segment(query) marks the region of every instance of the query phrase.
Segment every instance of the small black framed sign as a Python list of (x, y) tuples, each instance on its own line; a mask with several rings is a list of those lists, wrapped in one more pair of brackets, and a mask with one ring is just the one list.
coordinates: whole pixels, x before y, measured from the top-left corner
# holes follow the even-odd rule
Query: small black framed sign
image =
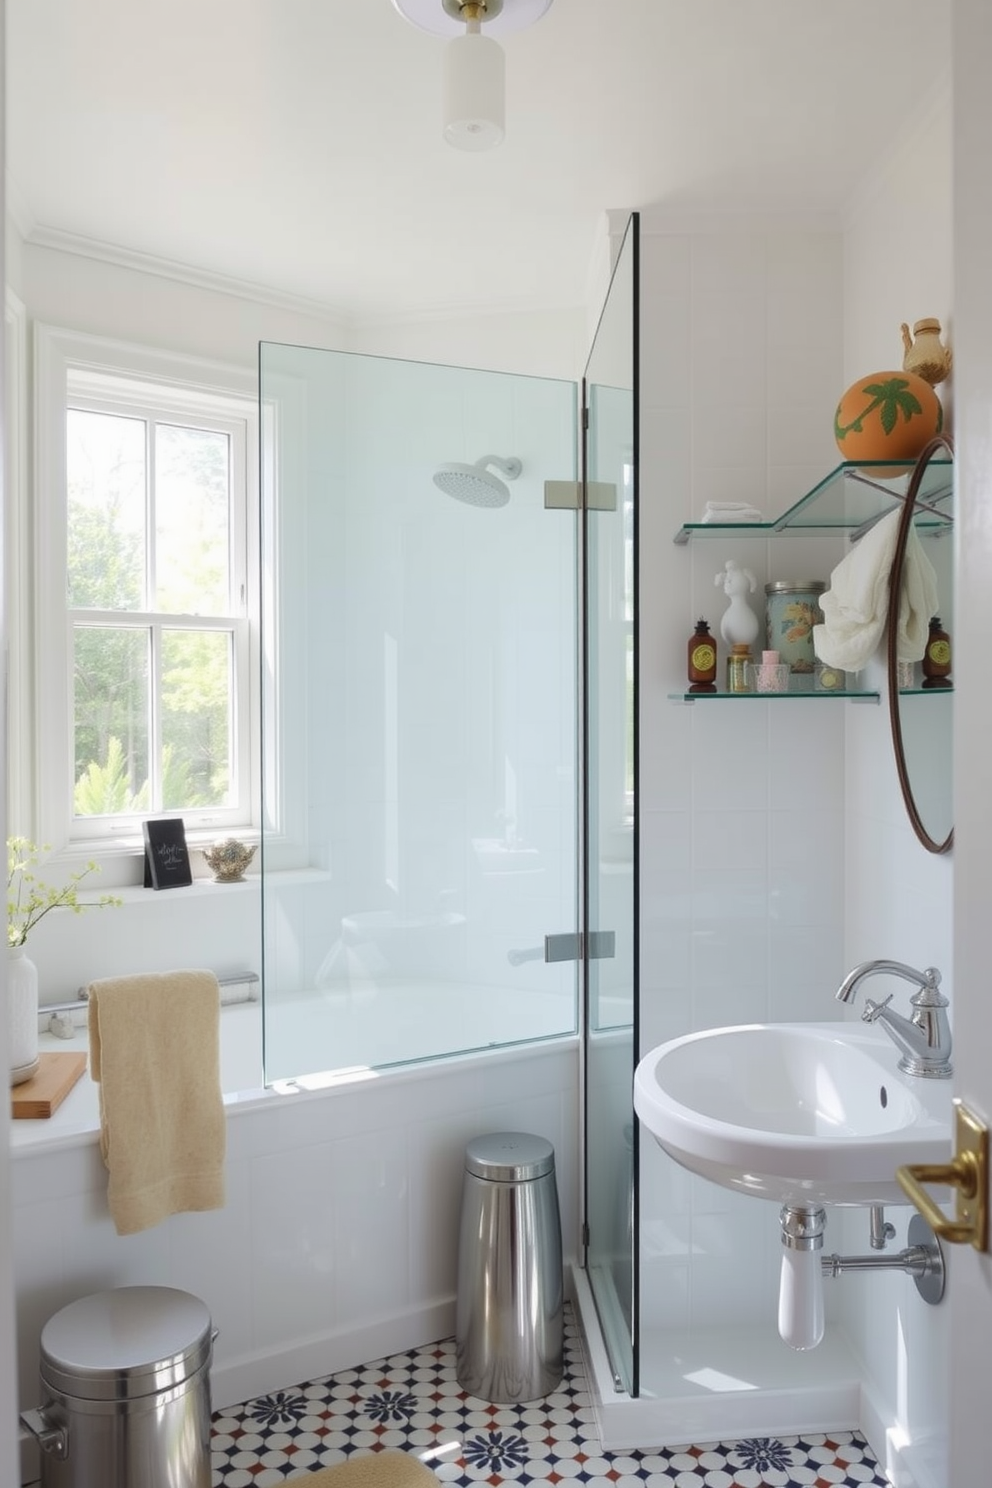
[(192, 870), (185, 835), (184, 821), (180, 818), (147, 821), (143, 823), (145, 850), (144, 886), (159, 890), (181, 886), (189, 886), (192, 882)]

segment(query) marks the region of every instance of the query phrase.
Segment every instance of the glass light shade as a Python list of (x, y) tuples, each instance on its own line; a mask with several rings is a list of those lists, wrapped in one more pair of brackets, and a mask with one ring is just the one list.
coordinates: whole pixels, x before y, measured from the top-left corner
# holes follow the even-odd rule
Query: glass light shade
[(501, 143), (505, 132), (505, 72), (504, 55), (499, 44), (475, 31), (469, 32), (446, 43), (443, 61), (443, 132), (448, 144), (465, 151), (483, 151)]

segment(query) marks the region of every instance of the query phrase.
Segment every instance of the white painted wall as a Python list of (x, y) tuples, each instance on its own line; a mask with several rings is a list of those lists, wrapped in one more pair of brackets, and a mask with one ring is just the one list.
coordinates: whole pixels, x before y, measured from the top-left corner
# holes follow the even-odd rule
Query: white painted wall
[(364, 322), (353, 331), (349, 349), (364, 353), (521, 374), (573, 379), (579, 376), (588, 351), (590, 338), (582, 309), (528, 313), (477, 314), (469, 317), (450, 316), (379, 324)]
[[(339, 1093), (333, 1100), (270, 1108), (231, 1119), (228, 1207), (212, 1216), (179, 1216), (141, 1237), (117, 1238), (105, 1210), (105, 1178), (94, 1142), (74, 1150), (19, 1156), (14, 1164), (12, 1204), (21, 1404), (35, 1403), (37, 1335), (45, 1318), (74, 1297), (115, 1284), (158, 1282), (186, 1287), (203, 1297), (218, 1321), (218, 1404), (348, 1365), (451, 1332), (455, 1226), (464, 1142), (485, 1130), (524, 1127), (550, 1137), (556, 1149), (567, 1254), (574, 1254), (577, 1220), (577, 1054), (568, 1043), (483, 1067), (445, 1066)], [(253, 302), (208, 283), (193, 285), (49, 248), (14, 244), (14, 281), (32, 319), (254, 369), (260, 338), (318, 347), (344, 345), (336, 324), (293, 304)], [(258, 876), (233, 891), (206, 883), (152, 898), (138, 889), (125, 894), (125, 906), (41, 926), (32, 943), (44, 1000), (62, 1000), (93, 977), (197, 963), (222, 971), (260, 968)], [(454, 324), (375, 330), (375, 351), (573, 376), (581, 317), (484, 318), (461, 330)]]
[[(17, 1441), (15, 1370), (13, 1345), (15, 1306), (12, 1238), (6, 1201), (10, 1184), (10, 1165), (8, 1139), (10, 1119), (6, 1106), (0, 1120), (0, 1282), (0, 1446), (0, 1480), (13, 1483), (16, 1479)], [(5, 702), (0, 719), (0, 779), (6, 779), (7, 757), (6, 734), (7, 662), (7, 598), (5, 574), (6, 543), (3, 520), (6, 498), (6, 480), (0, 475), (0, 600), (0, 693)], [(0, 452), (5, 448), (6, 416), (6, 365), (4, 348), (0, 345)], [(0, 101), (5, 97), (5, 0), (0, 0)], [(0, 1070), (9, 1068), (6, 1020), (0, 1020)], [(5, 840), (7, 815), (5, 799), (0, 799), (0, 822)], [(6, 961), (6, 957), (0, 971), (0, 998), (6, 993)], [(0, 184), (4, 180), (3, 157), (0, 153)], [(4, 254), (0, 252), (0, 268), (5, 264)]]
[[(955, 846), (956, 1094), (987, 1124), (992, 1118), (992, 1001), (989, 997), (988, 914), (989, 843), (992, 838), (992, 790), (989, 783), (987, 742), (992, 731), (992, 701), (985, 662), (992, 619), (992, 295), (988, 270), (992, 232), (992, 179), (987, 168), (992, 139), (987, 60), (992, 51), (992, 13), (984, 0), (956, 0), (954, 7), (954, 279), (958, 326), (958, 485), (961, 515), (958, 524), (958, 581), (959, 689), (956, 694), (955, 787), (959, 811)], [(992, 1255), (957, 1245), (950, 1274), (950, 1392), (948, 1471), (941, 1488), (982, 1481), (988, 1466), (987, 1382), (992, 1375)]]
[[(950, 88), (945, 80), (922, 110), (914, 131), (903, 138), (851, 207), (844, 234), (844, 387), (862, 372), (902, 367), (901, 323), (936, 315), (953, 338)], [(847, 722), (847, 754), (844, 948), (847, 967), (874, 957), (893, 957), (921, 967), (937, 965), (954, 1008), (952, 925), (954, 857), (927, 854), (912, 832), (897, 785), (886, 708), (850, 710)], [(908, 1439), (903, 1458), (923, 1488), (933, 1482), (931, 1460), (938, 1456), (947, 1418), (948, 1309), (923, 1306), (910, 1279), (893, 1275), (845, 1278), (842, 1291), (844, 1326), (864, 1361), (870, 1406), (887, 1427), (896, 1426)], [(864, 1222), (852, 1215), (844, 1227), (848, 1250), (864, 1250)], [(895, 1207), (888, 1216), (898, 1228), (894, 1246), (904, 1246), (911, 1207)], [(953, 426), (953, 379), (938, 389)], [(884, 686), (884, 654), (872, 669)], [(941, 613), (944, 620), (955, 639), (950, 615)]]

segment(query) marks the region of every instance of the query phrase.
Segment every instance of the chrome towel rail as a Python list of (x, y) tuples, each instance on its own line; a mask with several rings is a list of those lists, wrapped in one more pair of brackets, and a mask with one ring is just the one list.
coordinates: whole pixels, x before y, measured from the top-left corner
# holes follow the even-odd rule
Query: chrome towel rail
[[(218, 982), (221, 989), (221, 1005), (258, 1000), (258, 988), (260, 984), (260, 978), (257, 973), (249, 971), (218, 976)], [(81, 987), (75, 1000), (39, 1005), (39, 1016), (46, 1017), (50, 1015), (80, 1013), (88, 1008), (88, 995), (86, 987)], [(247, 996), (225, 996), (225, 989), (247, 986)]]

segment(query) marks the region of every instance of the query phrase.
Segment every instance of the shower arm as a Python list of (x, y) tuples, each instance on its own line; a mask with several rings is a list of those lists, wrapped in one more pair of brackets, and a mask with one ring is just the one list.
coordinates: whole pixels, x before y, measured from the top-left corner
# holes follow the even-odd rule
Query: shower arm
[(490, 466), (495, 466), (503, 475), (512, 480), (518, 477), (522, 468), (522, 462), (517, 458), (512, 456), (507, 458), (496, 455), (487, 455), (474, 462), (477, 467), (484, 469)]

